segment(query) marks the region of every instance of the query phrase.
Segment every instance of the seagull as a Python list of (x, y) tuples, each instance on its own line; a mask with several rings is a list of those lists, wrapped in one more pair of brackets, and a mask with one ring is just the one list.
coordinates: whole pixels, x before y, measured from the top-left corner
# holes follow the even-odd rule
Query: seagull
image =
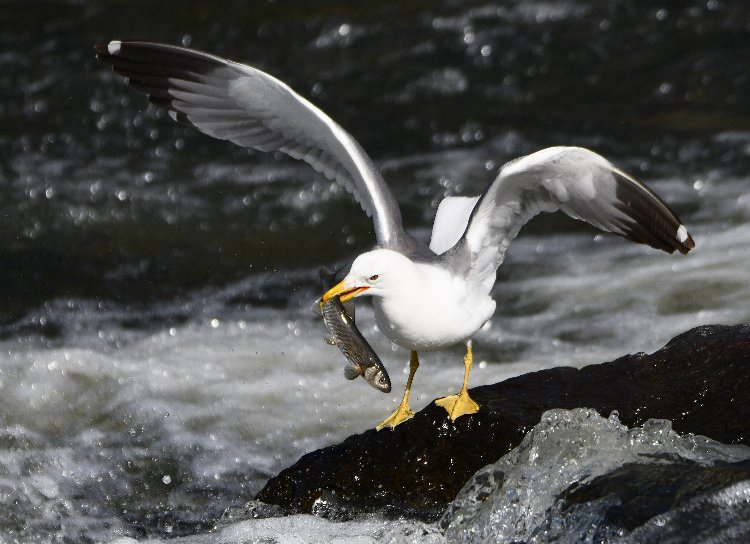
[(410, 351), (409, 375), (400, 406), (376, 428), (395, 427), (413, 416), (408, 399), (419, 363), (418, 352), (436, 351), (460, 343), (466, 344), (463, 385), (459, 393), (435, 400), (453, 420), (481, 409), (468, 393), (468, 382), (473, 359), (471, 338), (493, 315), (497, 306), (490, 293), (509, 245), (523, 225), (540, 212), (561, 211), (600, 229), (669, 253), (688, 253), (695, 245), (686, 228), (660, 197), (640, 182), (593, 151), (580, 147), (560, 146), (547, 148), (506, 163), (482, 195), (471, 197), (447, 197), (438, 205), (429, 246), (405, 232), (398, 203), (371, 159), (353, 137), (327, 115), (280, 80), (256, 68), (192, 49), (152, 42), (112, 41), (95, 45), (98, 60), (126, 79), (132, 88), (148, 96), (149, 101), (168, 110), (169, 116), (210, 136), (264, 152), (278, 151), (303, 161), (350, 192), (373, 222), (377, 247), (356, 257), (345, 277), (322, 296), (323, 302), (336, 295), (343, 301), (366, 296), (372, 297), (378, 328), (392, 342)]

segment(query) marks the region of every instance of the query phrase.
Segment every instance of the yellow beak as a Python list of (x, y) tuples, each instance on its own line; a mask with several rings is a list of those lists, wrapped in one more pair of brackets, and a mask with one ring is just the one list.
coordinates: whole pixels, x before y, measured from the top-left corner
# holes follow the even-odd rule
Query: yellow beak
[(344, 287), (344, 280), (343, 280), (335, 285), (324, 294), (322, 298), (322, 302), (326, 302), (331, 298), (335, 296), (340, 296), (340, 301), (345, 302), (370, 288), (365, 286), (348, 289)]

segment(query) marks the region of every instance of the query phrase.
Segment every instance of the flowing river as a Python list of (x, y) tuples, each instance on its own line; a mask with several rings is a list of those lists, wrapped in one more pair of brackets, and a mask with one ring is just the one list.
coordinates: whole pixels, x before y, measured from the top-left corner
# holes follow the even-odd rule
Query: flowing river
[[(395, 191), (408, 228), (427, 239), (437, 204), (446, 195), (479, 195), (506, 161), (553, 144), (591, 147), (651, 186), (676, 211), (697, 242), (690, 255), (667, 255), (554, 214), (535, 218), (512, 244), (493, 292), (498, 304), (495, 316), (475, 338), (474, 386), (557, 365), (584, 366), (640, 351), (655, 351), (678, 333), (701, 324), (750, 322), (750, 5), (723, 0), (610, 1), (396, 2), (92, 2), (37, 2), (6, 1), (0, 7), (0, 301), (0, 542), (107, 542), (186, 537), (188, 542), (254, 542), (379, 541), (384, 525), (417, 542), (443, 539), (439, 531), (415, 537), (412, 522), (369, 519), (338, 524), (310, 516), (230, 523), (208, 535), (228, 508), (245, 505), (273, 475), (303, 454), (372, 427), (396, 406), (406, 380), (408, 353), (391, 345), (376, 329), (371, 306), (359, 303), (357, 321), (390, 372), (394, 391), (388, 395), (344, 378), (342, 354), (322, 341), (325, 330), (310, 308), (321, 293), (317, 267), (342, 265), (374, 244), (371, 222), (348, 194), (300, 162), (237, 148), (174, 123), (94, 59), (93, 44), (102, 40), (137, 38), (187, 45), (265, 69), (317, 104), (359, 140)], [(426, 354), (411, 397), (415, 410), (460, 387), (462, 349)]]

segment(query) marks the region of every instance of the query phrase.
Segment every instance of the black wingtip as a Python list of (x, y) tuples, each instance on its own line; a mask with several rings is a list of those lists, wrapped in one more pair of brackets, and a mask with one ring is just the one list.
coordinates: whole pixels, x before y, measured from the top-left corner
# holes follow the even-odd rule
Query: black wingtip
[(624, 234), (628, 239), (671, 253), (676, 250), (685, 255), (695, 247), (695, 242), (677, 216), (666, 204), (663, 200), (646, 186), (620, 171), (614, 171), (614, 176), (617, 182), (615, 207), (627, 217), (622, 223)]

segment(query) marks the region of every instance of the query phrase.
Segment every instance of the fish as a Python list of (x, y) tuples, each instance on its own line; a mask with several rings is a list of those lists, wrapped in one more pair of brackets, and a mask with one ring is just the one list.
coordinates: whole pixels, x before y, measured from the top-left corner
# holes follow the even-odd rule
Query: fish
[[(330, 334), (326, 340), (330, 344), (336, 346), (345, 355), (347, 362), (344, 368), (344, 375), (347, 380), (354, 380), (361, 375), (373, 388), (388, 394), (391, 390), (391, 383), (387, 371), (377, 355), (358, 329), (355, 324), (353, 308), (345, 307), (337, 295), (325, 301), (319, 300), (317, 305), (319, 312)], [(324, 286), (324, 292), (334, 285), (337, 272), (331, 273), (325, 268), (321, 268), (319, 274)]]

